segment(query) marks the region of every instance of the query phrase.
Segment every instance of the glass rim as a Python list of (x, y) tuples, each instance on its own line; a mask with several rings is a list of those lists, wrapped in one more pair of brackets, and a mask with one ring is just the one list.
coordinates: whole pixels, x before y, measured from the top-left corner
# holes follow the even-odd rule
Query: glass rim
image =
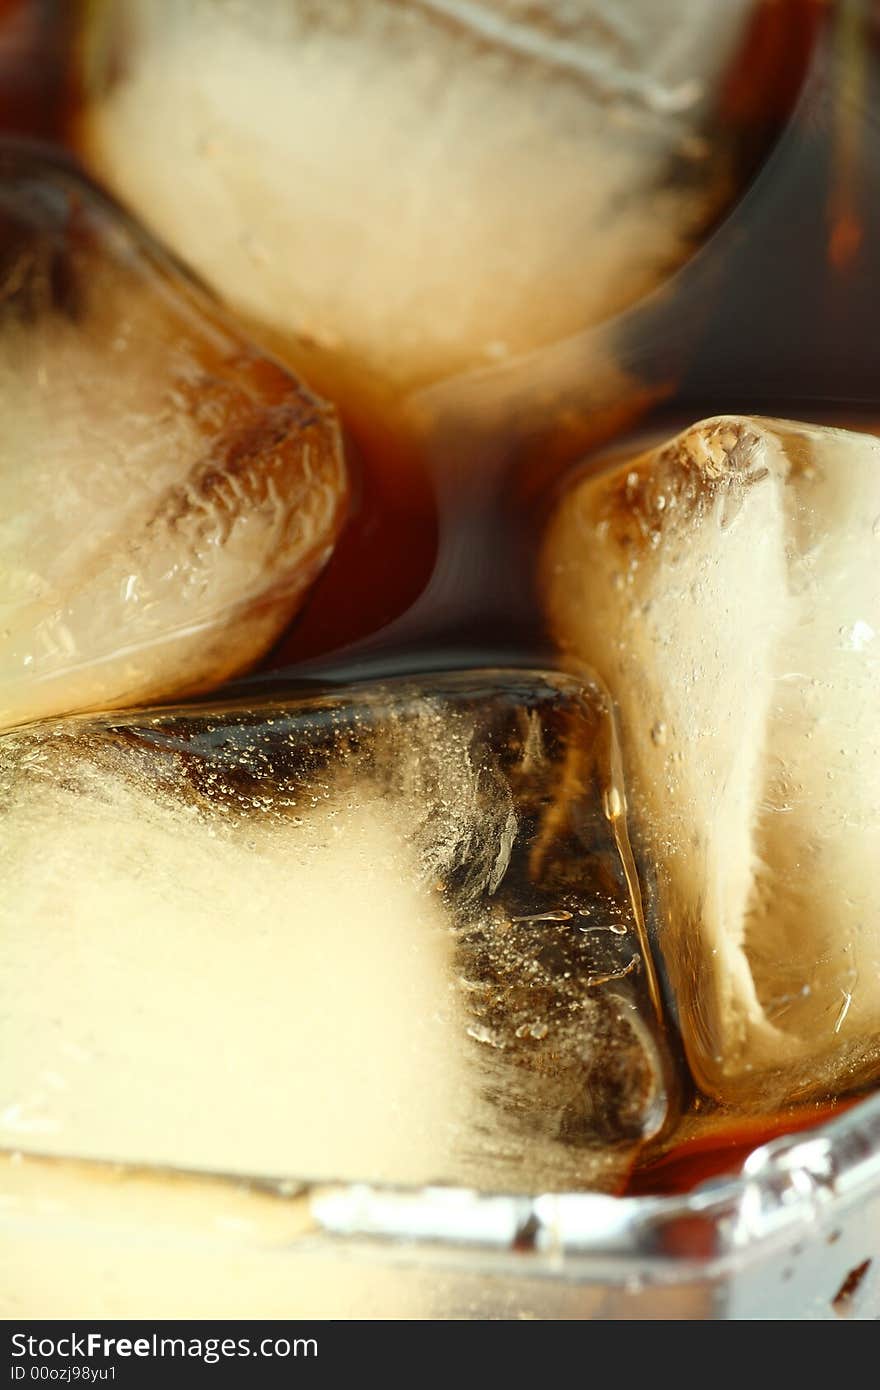
[(474, 1260), (525, 1276), (544, 1275), (570, 1280), (625, 1281), (637, 1264), (639, 1276), (674, 1282), (696, 1275), (721, 1274), (745, 1260), (768, 1255), (821, 1227), (833, 1242), (835, 1224), (854, 1205), (880, 1192), (880, 1093), (873, 1094), (840, 1115), (812, 1128), (776, 1138), (754, 1149), (735, 1173), (712, 1177), (681, 1194), (618, 1196), (594, 1192), (490, 1193), (458, 1186), (381, 1184), (364, 1181), (329, 1181), (136, 1164), (3, 1146), (0, 1157), (7, 1162), (49, 1163), (56, 1170), (72, 1164), (91, 1179), (98, 1174), (213, 1187), (299, 1205), (306, 1216), (294, 1245), (346, 1246), (374, 1256), (432, 1264)]

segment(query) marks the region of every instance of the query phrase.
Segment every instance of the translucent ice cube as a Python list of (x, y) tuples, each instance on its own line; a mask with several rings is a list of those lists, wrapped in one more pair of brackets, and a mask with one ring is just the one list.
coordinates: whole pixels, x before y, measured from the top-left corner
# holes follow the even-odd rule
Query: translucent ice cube
[(514, 1190), (585, 1186), (614, 1189), (666, 1116), (671, 1081), (626, 835), (612, 724), (606, 697), (595, 684), (546, 674), (491, 672), (434, 678), (422, 688), (398, 682), (258, 708), (196, 708), (38, 724), (0, 738), (2, 971), (0, 1143), (34, 1151), (224, 1171), (422, 1183), (437, 1180)]
[(490, 367), (606, 318), (643, 294), (683, 260), (730, 193), (733, 175), (729, 134), (720, 118), (724, 80), (761, 5), (745, 0), (707, 6), (702, 0), (632, 0), (625, 8), (594, 0), (555, 4), (518, 0), (352, 0), (325, 6), (306, 0), (267, 0), (261, 4), (123, 0), (101, 9), (86, 46), (86, 96), (79, 124), (80, 145), (94, 168), (237, 307), (279, 333), (333, 379), (410, 388), (469, 368)]
[(771, 420), (724, 417), (695, 425), (672, 442), (572, 488), (552, 524), (545, 554), (546, 593), (555, 630), (568, 651), (596, 664), (619, 704), (635, 834), (655, 865), (655, 924), (691, 1063), (703, 1085), (724, 1099), (767, 1104), (786, 1096), (852, 1087), (876, 1073), (880, 1062), (880, 908), (873, 871), (880, 855), (880, 744), (876, 711), (880, 662), (880, 441), (860, 434)]
[(224, 322), (216, 307), (95, 190), (61, 164), (10, 148), (0, 150), (0, 396), (4, 417), (0, 453), (0, 726), (75, 709), (116, 705), (205, 687), (254, 660), (276, 635), (325, 561), (341, 522), (347, 488), (334, 416), (290, 375), (255, 350)]

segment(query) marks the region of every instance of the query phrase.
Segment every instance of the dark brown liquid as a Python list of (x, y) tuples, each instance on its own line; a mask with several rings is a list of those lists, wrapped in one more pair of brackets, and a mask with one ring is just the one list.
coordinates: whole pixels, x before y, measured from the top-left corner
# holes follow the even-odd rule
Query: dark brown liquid
[[(840, 423), (870, 430), (880, 426), (880, 370), (875, 340), (880, 279), (880, 131), (872, 116), (880, 100), (877, 24), (866, 5), (840, 3), (832, 13), (817, 0), (783, 0), (760, 9), (725, 85), (720, 117), (735, 130), (739, 153), (737, 202), (665, 293), (632, 310), (615, 329), (614, 349), (632, 384), (626, 395), (595, 410), (571, 402), (523, 431), (514, 424), (490, 438), (463, 425), (420, 436), (351, 397), (344, 415), (355, 487), (352, 517), (330, 563), (297, 619), (259, 668), (230, 687), (236, 694), (272, 691), (297, 683), (492, 665), (537, 665), (555, 662), (534, 583), (536, 549), (553, 499), (586, 450), (614, 440), (623, 448), (627, 429), (660, 436), (713, 413), (759, 413)], [(749, 1151), (769, 1138), (820, 1122), (853, 1102), (829, 1100), (768, 1115), (727, 1116), (699, 1099), (661, 1148), (647, 1154), (627, 1189), (634, 1193), (683, 1191), (710, 1176), (737, 1168)], [(0, 0), (0, 128), (51, 139), (59, 127), (64, 100), (63, 63), (70, 7), (41, 0)], [(332, 375), (316, 383), (335, 397)]]
[(59, 137), (65, 111), (67, 93), (66, 70), (67, 55), (72, 38), (73, 6), (61, 0), (0, 0), (0, 131), (50, 139)]
[(625, 1190), (627, 1195), (661, 1195), (683, 1193), (712, 1178), (737, 1172), (748, 1155), (758, 1147), (784, 1135), (798, 1132), (819, 1125), (851, 1108), (858, 1100), (850, 1097), (789, 1107), (774, 1113), (745, 1116), (725, 1113), (704, 1102), (697, 1102), (668, 1139), (654, 1151), (643, 1155)]

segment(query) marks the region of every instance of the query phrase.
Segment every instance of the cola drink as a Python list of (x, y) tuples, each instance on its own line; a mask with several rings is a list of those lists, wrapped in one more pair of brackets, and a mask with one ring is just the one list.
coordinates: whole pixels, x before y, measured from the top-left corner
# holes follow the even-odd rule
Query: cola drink
[[(849, 894), (858, 946), (842, 967), (824, 925), (815, 931), (818, 977), (799, 967), (760, 994), (761, 1010), (787, 1007), (809, 1037), (792, 1074), (787, 1053), (744, 1041), (738, 1015), (691, 945), (671, 959), (663, 920), (705, 922), (716, 879), (687, 865), (656, 807), (684, 803), (682, 766), (700, 754), (669, 713), (652, 713), (640, 734), (641, 670), (661, 671), (650, 698), (676, 678), (658, 662), (673, 583), (647, 583), (637, 602), (661, 614), (650, 642), (615, 597), (632, 549), (606, 562), (579, 550), (584, 512), (601, 529), (611, 512), (579, 500), (612, 488), (627, 527), (645, 519), (646, 552), (666, 559), (667, 534), (656, 518), (687, 486), (650, 490), (656, 461), (680, 432), (714, 487), (711, 416), (737, 417), (723, 456), (776, 447), (807, 470), (799, 454), (841, 427), (867, 460), (850, 490), (845, 462), (827, 490), (789, 504), (802, 529), (770, 559), (846, 545), (858, 551), (856, 596), (817, 657), (786, 617), (791, 671), (822, 684), (824, 659), (865, 655), (854, 706), (870, 707), (876, 532), (870, 435), (880, 415), (873, 351), (880, 154), (868, 115), (879, 79), (871, 16), (804, 0), (732, 5), (723, 22), (680, 0), (680, 54), (663, 49), (646, 6), (635, 5), (637, 40), (603, 30), (588, 2), (565, 24), (548, 7), (482, 6), (479, 32), (434, 6), (346, 4), (331, 22), (318, 5), (170, 6), (121, 1), (95, 8), (74, 47), (57, 6), (19, 3), (0, 9), (3, 129), (54, 140), (52, 172), (27, 151), (31, 196), (89, 204), (95, 178), (145, 226), (127, 223), (111, 201), (91, 219), (130, 278), (100, 312), (135, 322), (151, 342), (187, 332), (203, 383), (241, 379), (250, 415), (236, 424), (253, 441), (288, 391), (300, 404), (322, 394), (342, 424), (345, 465), (330, 412), (286, 420), (295, 457), (299, 426), (318, 431), (303, 476), (328, 488), (308, 559), (277, 568), (271, 526), (258, 558), (260, 578), (217, 644), (170, 645), (174, 676), (105, 680), (107, 652), (92, 643), (90, 621), (120, 598), (130, 571), (103, 565), (113, 583), (83, 590), (77, 641), (102, 669), (96, 692), (81, 678), (82, 654), (51, 638), (85, 692), (37, 701), (17, 686), (5, 723), (199, 694), (197, 753), (186, 715), (110, 716), (7, 736), (3, 789), (13, 834), (3, 861), (35, 923), (45, 911), (34, 846), (61, 813), (51, 787), (89, 803), (94, 846), (114, 818), (156, 833), (140, 852), (149, 867), (190, 815), (200, 828), (178, 898), (141, 864), (142, 901), (187, 922), (187, 897), (209, 894), (208, 842), (216, 828), (256, 910), (274, 913), (288, 888), (262, 830), (229, 829), (235, 797), (324, 796), (317, 771), (290, 771), (305, 754), (300, 712), (316, 699), (347, 752), (350, 785), (378, 785), (358, 700), (384, 712), (383, 756), (398, 771), (391, 827), (372, 826), (354, 860), (394, 858), (400, 840), (419, 893), (400, 905), (455, 940), (400, 979), (443, 1026), (424, 1049), (450, 1048), (434, 1114), (417, 1108), (415, 1080), (401, 1067), (400, 1094), (419, 1116), (413, 1151), (376, 1150), (370, 1173), (333, 1167), (331, 1139), (307, 1176), (460, 1183), (512, 1191), (591, 1188), (623, 1195), (682, 1191), (739, 1165), (764, 1142), (844, 1113), (876, 1086), (873, 928), (865, 894)], [(771, 833), (756, 850), (793, 883), (844, 801), (877, 831), (871, 760), (854, 749), (850, 792), (819, 797), (808, 745), (790, 757), (794, 790), (769, 772), (760, 792), (799, 817), (798, 843), (787, 859)], [(443, 737), (478, 778), (443, 786), (422, 733), (398, 726), (465, 692), (487, 717), (462, 739), (458, 705)], [(511, 73), (549, 104), (514, 128), (523, 163), (489, 130), (470, 135), (474, 110), (497, 103), (502, 128), (519, 99), (504, 95)], [(586, 785), (556, 681), (609, 732), (598, 774)], [(464, 865), (481, 860), (471, 829), (443, 818), (470, 785), (491, 828), (492, 861), (471, 900)], [(89, 1140), (76, 1115), (74, 1157), (175, 1163), (172, 1150), (134, 1151), (119, 1134)], [(543, 780), (500, 792), (488, 767), (526, 765), (538, 728), (549, 752)], [(263, 771), (232, 766), (254, 754), (227, 734), (243, 709), (267, 723)], [(844, 690), (812, 713), (826, 740), (866, 739), (866, 720), (842, 721)], [(788, 758), (793, 715), (781, 702), (774, 718), (759, 718), (762, 760)], [(190, 1166), (254, 1170), (264, 1158), (218, 1134), (216, 1164), (195, 1144)], [(112, 332), (98, 315), (85, 366), (122, 399), (124, 376), (102, 362)], [(360, 109), (364, 128), (308, 139), (330, 91), (338, 109)], [(801, 901), (759, 887), (760, 909), (784, 943)], [(130, 311), (134, 279), (161, 258), (161, 311)], [(333, 785), (320, 836), (364, 811), (345, 779)], [(28, 1116), (51, 1126), (59, 1113), (24, 1069), (15, 1084), (44, 1098), (14, 1115), (7, 1141)], [(160, 408), (131, 397), (102, 435), (130, 451), (132, 413)], [(35, 52), (58, 54), (50, 101), (23, 74)], [(190, 633), (148, 595), (153, 626), (134, 645)], [(195, 544), (206, 593), (227, 553), (200, 532)], [(305, 70), (314, 73), (291, 136), (282, 92)], [(62, 264), (97, 234), (53, 223)], [(243, 494), (247, 508), (290, 485), (283, 466)], [(442, 863), (442, 914), (423, 904), (425, 865)], [(593, 902), (573, 897), (576, 854), (589, 855)], [(577, 1007), (593, 1022), (553, 1048), (553, 1029)], [(395, 819), (420, 826), (415, 805), (431, 806), (431, 835), (401, 840)], [(115, 903), (126, 881), (126, 853), (105, 880), (89, 877)], [(576, 178), (586, 148), (609, 182), (586, 190)], [(76, 353), (92, 308), (78, 303), (65, 322)], [(439, 113), (421, 105), (447, 72), (459, 74)], [(694, 646), (718, 641), (717, 606), (702, 614)], [(859, 527), (840, 522), (837, 488), (858, 498)], [(710, 793), (684, 807), (702, 831), (714, 815)], [(719, 510), (718, 531), (744, 524), (742, 498)], [(572, 598), (553, 577), (563, 554), (580, 587)], [(49, 877), (88, 853), (65, 839)], [(238, 455), (218, 482), (210, 449), (205, 475), (222, 501)], [(154, 94), (172, 84), (173, 142)], [(132, 507), (123, 494), (116, 551), (125, 552)], [(545, 969), (541, 999), (527, 991), (530, 957)], [(576, 610), (600, 604), (601, 624), (587, 636)], [(467, 998), (446, 1015), (445, 970)], [(41, 769), (41, 801), (29, 807), (30, 760)], [(705, 683), (733, 681), (731, 662), (718, 660)], [(833, 589), (842, 566), (832, 553), (820, 577)], [(163, 550), (146, 573), (160, 583), (171, 565)], [(848, 837), (839, 864), (871, 857)], [(207, 426), (224, 435), (223, 409), (206, 410)], [(50, 355), (60, 338), (51, 314), (44, 327)], [(94, 896), (66, 908), (94, 918)], [(767, 617), (763, 590), (754, 594), (753, 617)], [(761, 545), (747, 534), (742, 567)], [(667, 859), (677, 890), (663, 897)]]

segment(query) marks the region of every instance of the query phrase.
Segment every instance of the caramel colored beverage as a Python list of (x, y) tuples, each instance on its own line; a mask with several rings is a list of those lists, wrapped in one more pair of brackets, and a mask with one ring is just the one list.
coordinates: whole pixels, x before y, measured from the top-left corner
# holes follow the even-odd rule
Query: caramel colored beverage
[[(633, 1315), (714, 1316), (712, 1274), (650, 1296), (613, 1271), (636, 1198), (669, 1199), (638, 1253), (722, 1257), (721, 1231), (679, 1205), (711, 1179), (738, 1181), (765, 1146), (868, 1114), (880, 1075), (880, 919), (871, 878), (880, 826), (874, 710), (880, 646), (880, 392), (874, 348), (880, 218), (877, 27), (861, 5), (814, 0), (534, 5), (515, 0), (269, 0), (264, 4), (113, 0), (78, 6), (0, 2), (0, 395), (10, 426), (0, 447), (0, 869), (6, 989), (0, 1081), (0, 1191), (13, 1218), (0, 1247), (16, 1278), (4, 1314), (71, 1316), (598, 1316), (620, 1296)], [(583, 1284), (517, 1275), (507, 1257), (547, 1260), (597, 1256)], [(58, 1232), (78, 1252), (79, 1286), (43, 1267)], [(493, 1291), (456, 1251), (472, 1244), (499, 1262)], [(420, 1252), (401, 1276), (401, 1240)]]

